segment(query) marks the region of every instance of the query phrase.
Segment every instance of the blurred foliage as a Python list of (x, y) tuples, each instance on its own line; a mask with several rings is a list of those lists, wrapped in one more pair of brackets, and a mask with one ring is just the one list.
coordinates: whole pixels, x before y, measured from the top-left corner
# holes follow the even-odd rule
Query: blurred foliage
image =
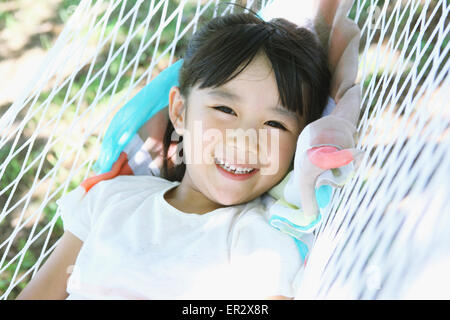
[[(366, 105), (370, 114), (378, 101), (385, 101), (389, 92), (386, 88), (393, 86), (394, 82), (398, 80), (397, 86), (399, 89), (405, 86), (405, 90), (398, 92), (400, 93), (396, 104), (401, 105), (409, 92), (408, 85), (412, 85), (413, 77), (408, 77), (412, 71), (420, 75), (423, 71), (423, 76), (419, 79), (419, 83), (415, 90), (414, 94), (418, 92), (434, 65), (429, 57), (437, 45), (441, 53), (448, 44), (450, 37), (448, 33), (439, 45), (437, 39), (437, 34), (433, 35), (433, 31), (444, 14), (443, 7), (439, 7), (433, 18), (426, 21), (428, 27), (422, 30), (420, 27), (414, 28), (423, 13), (425, 7), (425, 3), (403, 2), (389, 1), (386, 6), (385, 0), (372, 1), (356, 0), (353, 5), (348, 15), (352, 19), (358, 18), (358, 25), (363, 32), (361, 34), (361, 42), (360, 53), (364, 50), (365, 40), (369, 37), (368, 28), (363, 28), (365, 24), (370, 23), (369, 19), (371, 19), (370, 37), (373, 37), (371, 43), (378, 43), (381, 36), (383, 36), (382, 44), (387, 45), (388, 41), (392, 38), (394, 39), (395, 49), (389, 49), (386, 55), (393, 51), (398, 53), (405, 51), (405, 59), (409, 59), (409, 63), (405, 69), (401, 71), (399, 79), (393, 77), (387, 82), (381, 86), (376, 90), (374, 98), (370, 100), (370, 105)], [(374, 72), (369, 72), (362, 81), (363, 92), (369, 88), (371, 83), (379, 83), (386, 78), (385, 69), (382, 67)], [(381, 12), (385, 5), (387, 11), (385, 25), (382, 33), (380, 27), (374, 30), (378, 17), (376, 11)], [(426, 16), (429, 17), (432, 11), (434, 11), (438, 4), (438, 0), (431, 0), (427, 9)], [(393, 18), (389, 24), (389, 20), (395, 13), (397, 7), (400, 7), (401, 17), (400, 22)], [(448, 55), (441, 62), (437, 69), (441, 70), (448, 60)], [(390, 65), (385, 67), (392, 68), (397, 62), (392, 60)], [(405, 37), (403, 30), (409, 29), (408, 37)], [(420, 37), (419, 50), (417, 50), (417, 45)], [(413, 63), (417, 63), (416, 67), (412, 68)], [(374, 61), (366, 61), (370, 65)]]
[[(153, 58), (161, 55), (163, 49), (169, 45), (175, 36), (177, 19), (176, 18), (162, 31), (159, 47), (156, 53), (152, 47), (139, 54), (137, 73), (132, 80), (132, 68), (128, 69), (123, 76), (118, 78), (123, 59), (126, 66), (137, 54), (142, 40), (146, 43), (159, 27), (163, 9), (161, 7), (153, 17), (146, 34), (142, 30), (136, 34), (130, 42), (126, 52), (122, 50), (113, 60), (108, 59), (111, 43), (103, 47), (96, 60), (91, 75), (89, 75), (89, 65), (85, 66), (77, 73), (72, 84), (64, 86), (56, 92), (44, 91), (38, 97), (37, 106), (49, 102), (48, 114), (39, 113), (29, 121), (30, 133), (37, 128), (41, 116), (55, 115), (60, 111), (64, 103), (76, 97), (81, 90), (86, 90), (81, 103), (82, 108), (86, 108), (97, 100), (98, 105), (106, 104), (112, 93), (112, 88), (100, 100), (97, 94), (106, 88), (105, 84), (113, 83), (118, 77), (115, 92), (121, 92), (146, 71)], [(5, 188), (21, 175), (19, 185), (9, 206), (19, 200), (33, 184), (40, 160), (29, 170), (25, 172), (21, 170), (27, 152), (27, 147), (8, 163), (6, 170), (0, 181), (0, 208), (4, 207), (12, 192), (12, 188)], [(35, 264), (45, 241), (45, 232), (25, 253), (18, 276)], [(53, 23), (62, 25), (66, 23), (78, 5), (79, 0), (62, 0), (56, 10)], [(62, 190), (44, 204), (43, 215), (35, 231), (35, 235), (54, 219), (57, 209), (55, 200), (62, 196)], [(45, 155), (39, 179), (50, 173), (63, 149), (57, 145)], [(7, 263), (25, 246), (29, 231), (23, 228), (14, 239), (6, 260)], [(18, 266), (18, 259), (0, 274), (0, 295), (9, 287), (9, 281)], [(120, 19), (121, 4), (111, 14), (105, 27), (105, 38), (117, 29)], [(119, 28), (115, 46), (115, 51), (126, 41), (131, 25), (131, 19), (127, 19)], [(68, 126), (78, 110), (78, 102), (76, 98), (64, 111), (62, 126)], [(25, 167), (41, 154), (47, 141), (43, 139), (36, 139)], [(431, 35), (426, 31), (420, 47), (426, 50), (420, 62), (418, 72), (424, 67), (430, 53), (437, 44), (433, 42), (425, 48), (426, 39)], [(181, 23), (185, 26), (195, 14), (197, 1), (191, 1), (186, 5)], [(12, 12), (0, 12), (0, 29), (9, 28), (16, 23)], [(63, 234), (63, 222), (58, 218), (53, 228), (47, 249)], [(6, 219), (0, 222), (0, 244), (12, 233), (11, 225), (12, 221)], [(52, 190), (59, 188), (68, 175), (68, 169), (62, 167), (56, 174)], [(143, 1), (136, 17), (136, 21), (143, 21), (149, 12), (151, 1)], [(175, 56), (180, 58), (185, 50), (189, 33), (177, 43)], [(369, 17), (370, 1), (366, 1), (359, 18), (360, 28)], [(13, 300), (26, 285), (30, 278), (28, 275), (7, 297)], [(76, 188), (82, 181), (84, 172), (79, 172), (70, 182), (68, 190)], [(56, 39), (47, 35), (40, 38), (42, 47), (49, 49)], [(97, 137), (92, 136), (85, 142), (84, 155), (92, 151)], [(106, 66), (103, 88), (101, 88), (101, 77), (97, 77), (87, 86), (93, 75)], [(0, 149), (0, 163), (5, 163), (12, 146)], [(379, 79), (382, 74), (369, 74), (362, 83), (365, 90), (373, 78)], [(167, 12), (173, 12), (180, 1), (168, 1)], [(123, 9), (126, 13), (137, 3), (129, 0)], [(401, 21), (400, 29), (411, 27), (407, 22), (407, 14)], [(357, 13), (355, 4), (348, 15), (354, 19)], [(201, 17), (199, 21), (200, 25), (211, 17), (211, 13)], [(43, 203), (44, 198), (32, 199), (39, 204)], [(417, 21), (420, 9), (412, 14)], [(410, 41), (407, 50), (411, 50), (415, 41)], [(390, 27), (385, 39), (389, 39), (389, 33), (393, 31)], [(440, 46), (448, 46), (448, 38)], [(382, 6), (385, 1), (379, 1), (377, 5)], [(22, 137), (24, 142), (31, 137)], [(101, 35), (97, 34), (93, 37), (99, 39)], [(408, 74), (411, 70), (405, 70), (404, 75)], [(420, 36), (417, 31), (413, 37)], [(0, 249), (1, 258), (4, 249)], [(402, 42), (398, 50), (403, 48)], [(371, 101), (376, 102), (378, 97)], [(14, 210), (20, 211), (20, 207)]]

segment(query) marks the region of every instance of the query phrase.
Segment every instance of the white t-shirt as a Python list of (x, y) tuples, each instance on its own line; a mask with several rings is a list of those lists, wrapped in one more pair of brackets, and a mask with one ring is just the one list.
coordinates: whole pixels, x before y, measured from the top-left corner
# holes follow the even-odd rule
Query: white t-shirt
[(153, 176), (118, 176), (113, 179), (99, 182), (86, 194), (81, 186), (57, 200), (65, 228), (84, 242), (72, 271), (67, 287), (68, 299), (260, 299), (275, 295), (295, 297), (295, 280), (301, 271), (301, 259), (293, 238), (271, 227), (266, 218), (266, 200), (260, 196), (249, 203), (217, 209), (205, 214), (184, 213), (167, 203), (162, 195), (180, 183)]

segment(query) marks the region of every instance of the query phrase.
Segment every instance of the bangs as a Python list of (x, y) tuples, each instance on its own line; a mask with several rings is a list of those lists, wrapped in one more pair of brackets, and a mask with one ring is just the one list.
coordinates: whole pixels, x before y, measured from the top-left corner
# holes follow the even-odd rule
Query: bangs
[(304, 115), (302, 81), (297, 69), (298, 68), (294, 58), (291, 53), (284, 51), (282, 47), (276, 45), (276, 39), (273, 39), (272, 34), (275, 33), (275, 29), (267, 28), (265, 24), (237, 26), (225, 28), (218, 32), (203, 45), (209, 50), (200, 50), (201, 54), (197, 54), (190, 62), (199, 67), (189, 75), (193, 84), (199, 84), (199, 89), (219, 87), (230, 81), (240, 74), (254, 59), (260, 53), (264, 54), (269, 60), (276, 79), (281, 105), (290, 110), (302, 116)]
[[(257, 17), (249, 15), (237, 15), (211, 22), (197, 34), (193, 38), (189, 44), (184, 58), (185, 62), (180, 74), (180, 92), (187, 97), (191, 88), (197, 85), (201, 89), (219, 87), (238, 76), (254, 59), (260, 53), (265, 55), (269, 61), (276, 80), (281, 105), (300, 116), (308, 123), (320, 117), (327, 102), (330, 77), (324, 53), (321, 49), (318, 40), (312, 32), (304, 28), (300, 28), (284, 19), (275, 19), (270, 22), (266, 22)], [(233, 23), (226, 19), (234, 19)]]
[(234, 26), (222, 30), (207, 40), (209, 42), (204, 44), (206, 50), (201, 50), (190, 62), (198, 67), (190, 74), (192, 83), (198, 83), (200, 88), (217, 87), (222, 85), (239, 75), (253, 60), (264, 45), (270, 35), (261, 25), (245, 25), (238, 28)]

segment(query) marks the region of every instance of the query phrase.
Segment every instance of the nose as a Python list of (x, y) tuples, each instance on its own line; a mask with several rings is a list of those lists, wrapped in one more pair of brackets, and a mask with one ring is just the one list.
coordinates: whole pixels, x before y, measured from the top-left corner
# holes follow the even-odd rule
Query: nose
[(237, 161), (242, 164), (250, 164), (258, 166), (266, 165), (268, 161), (268, 134), (266, 129), (262, 128), (258, 128), (258, 126), (249, 126), (245, 127), (244, 126), (226, 129), (225, 136), (225, 154), (233, 157), (231, 160)]
[(252, 128), (245, 129), (241, 128), (234, 129), (226, 129), (226, 144), (231, 147), (238, 149), (245, 150), (250, 153), (254, 153), (257, 154), (259, 146), (258, 145), (258, 133), (256, 129)]

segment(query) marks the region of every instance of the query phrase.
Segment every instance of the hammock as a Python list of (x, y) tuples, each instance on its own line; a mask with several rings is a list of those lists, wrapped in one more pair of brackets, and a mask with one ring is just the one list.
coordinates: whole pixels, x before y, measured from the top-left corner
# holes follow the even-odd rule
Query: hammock
[[(358, 81), (363, 89), (358, 147), (365, 151), (365, 156), (354, 179), (336, 192), (322, 224), (315, 234), (316, 238), (296, 298), (382, 299), (425, 298), (449, 298), (450, 238), (449, 193), (450, 162), (449, 109), (444, 106), (448, 100), (449, 42), (448, 4), (446, 0), (411, 1), (392, 1), (356, 0), (347, 15), (360, 26), (361, 34)], [(215, 16), (233, 12), (234, 6), (215, 1), (155, 1), (95, 1), (83, 0), (78, 6), (31, 82), (0, 119), (0, 299), (13, 299), (34, 275), (57, 244), (63, 230), (55, 200), (76, 187), (88, 177), (97, 158), (101, 142), (110, 121), (119, 108), (167, 66), (173, 63), (176, 52), (183, 51), (188, 36), (197, 30), (197, 25)], [(271, 1), (244, 1), (243, 5), (256, 11)]]

